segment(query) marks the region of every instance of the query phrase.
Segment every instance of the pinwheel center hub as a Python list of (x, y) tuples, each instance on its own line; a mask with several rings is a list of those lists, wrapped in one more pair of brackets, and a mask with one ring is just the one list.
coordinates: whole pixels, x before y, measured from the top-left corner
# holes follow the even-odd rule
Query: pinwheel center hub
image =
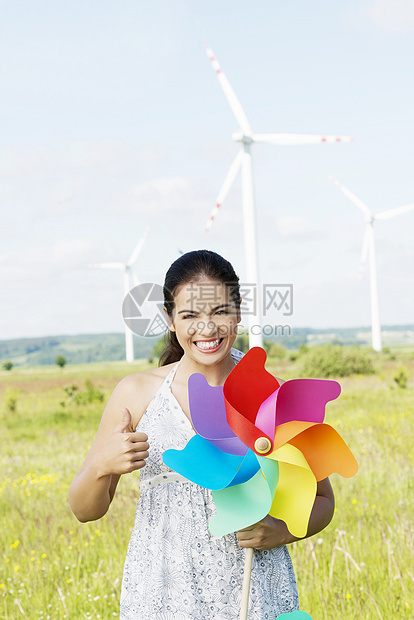
[(255, 442), (254, 446), (256, 451), (261, 454), (265, 454), (269, 452), (272, 446), (270, 440), (266, 437), (259, 437)]

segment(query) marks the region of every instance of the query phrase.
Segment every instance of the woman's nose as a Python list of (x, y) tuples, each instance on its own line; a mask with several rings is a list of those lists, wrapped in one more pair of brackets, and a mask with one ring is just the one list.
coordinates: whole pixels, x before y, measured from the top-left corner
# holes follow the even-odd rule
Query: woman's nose
[(198, 334), (206, 338), (211, 338), (217, 335), (218, 331), (217, 325), (216, 325), (215, 321), (207, 317), (200, 320), (197, 324)]

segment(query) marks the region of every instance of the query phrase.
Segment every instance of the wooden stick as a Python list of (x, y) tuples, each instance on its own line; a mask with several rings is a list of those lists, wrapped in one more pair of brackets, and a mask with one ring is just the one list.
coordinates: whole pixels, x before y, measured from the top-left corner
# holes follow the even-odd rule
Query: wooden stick
[(240, 614), (240, 620), (247, 620), (248, 606), (249, 601), (250, 585), (251, 572), (254, 548), (247, 548), (246, 551), (245, 558), (244, 571), (242, 591), (242, 596)]

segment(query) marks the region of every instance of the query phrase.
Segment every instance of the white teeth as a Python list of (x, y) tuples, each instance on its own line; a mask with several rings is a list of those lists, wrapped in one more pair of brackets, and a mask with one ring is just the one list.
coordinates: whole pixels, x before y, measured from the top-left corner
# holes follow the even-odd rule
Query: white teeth
[(220, 343), (220, 339), (216, 339), (218, 340), (210, 341), (199, 341), (195, 342), (196, 346), (199, 348), (208, 350), (209, 349), (213, 349), (217, 347)]

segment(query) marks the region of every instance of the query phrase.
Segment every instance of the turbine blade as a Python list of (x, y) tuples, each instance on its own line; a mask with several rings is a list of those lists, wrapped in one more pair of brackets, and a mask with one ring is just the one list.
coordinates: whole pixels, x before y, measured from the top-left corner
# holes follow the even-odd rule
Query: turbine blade
[(363, 240), (361, 255), (359, 270), (358, 275), (358, 280), (361, 280), (363, 275), (367, 257), (369, 248), (369, 231), (368, 226), (366, 226), (364, 235)]
[(227, 78), (222, 71), (220, 66), (214, 55), (214, 54), (210, 47), (206, 44), (206, 52), (211, 61), (213, 69), (216, 71), (218, 79), (233, 113), (244, 135), (250, 137), (252, 134), (252, 130), (239, 100), (236, 95)]
[(137, 245), (131, 255), (127, 263), (127, 266), (131, 266), (135, 262), (139, 255), (146, 240), (149, 231), (149, 227), (147, 227), (141, 237)]
[(329, 136), (293, 134), (258, 134), (254, 133), (252, 137), (254, 142), (264, 143), (284, 146), (297, 145), (305, 145), (325, 143), (350, 142), (355, 140), (353, 137), (343, 136)]
[(213, 222), (216, 216), (221, 205), (224, 201), (231, 187), (236, 179), (239, 172), (241, 168), (242, 163), (243, 151), (240, 149), (232, 163), (217, 197), (216, 204), (211, 213), (206, 225), (206, 232), (210, 229)]
[(135, 287), (139, 285), (140, 283), (140, 282), (137, 277), (137, 276), (134, 271), (131, 270), (130, 276), (131, 275), (134, 286)]
[(407, 212), (413, 209), (414, 209), (414, 204), (409, 204), (411, 205), (407, 205), (387, 210), (374, 215), (375, 219), (380, 219), (382, 220), (391, 218)]
[(370, 219), (372, 218), (371, 212), (365, 203), (361, 200), (349, 190), (345, 187), (338, 181), (332, 177), (333, 176), (328, 175), (329, 179), (348, 197), (350, 201), (354, 203), (364, 214), (366, 216)]
[(89, 269), (90, 268), (95, 268), (114, 269), (119, 269), (124, 270), (126, 266), (122, 263), (98, 263), (96, 264), (88, 264)]

